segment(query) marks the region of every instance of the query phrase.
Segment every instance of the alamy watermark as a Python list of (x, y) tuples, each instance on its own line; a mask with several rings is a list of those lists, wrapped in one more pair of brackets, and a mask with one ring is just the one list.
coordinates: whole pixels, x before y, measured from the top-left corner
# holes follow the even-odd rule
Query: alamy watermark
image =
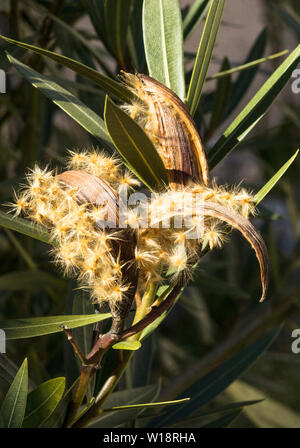
[(6, 93), (6, 74), (4, 70), (0, 69), (0, 93)]
[(296, 94), (300, 93), (300, 69), (295, 69), (292, 73), (292, 78), (296, 78), (292, 83), (291, 88), (293, 93)]
[(0, 353), (6, 353), (6, 335), (4, 330), (0, 329)]
[(294, 329), (292, 332), (291, 337), (296, 339), (292, 342), (291, 346), (291, 349), (294, 354), (299, 354), (300, 352), (300, 328), (298, 329)]
[(181, 194), (169, 195), (168, 193), (154, 194), (152, 193), (150, 197), (141, 192), (137, 192), (129, 195), (126, 187), (120, 186), (118, 193), (118, 201), (110, 201), (110, 206), (103, 211), (103, 216), (97, 220), (97, 225), (101, 228), (120, 229), (129, 227), (147, 229), (147, 228), (178, 229), (184, 229), (187, 239), (199, 239), (203, 236), (204, 228), (205, 204), (202, 194), (187, 192), (182, 192)]

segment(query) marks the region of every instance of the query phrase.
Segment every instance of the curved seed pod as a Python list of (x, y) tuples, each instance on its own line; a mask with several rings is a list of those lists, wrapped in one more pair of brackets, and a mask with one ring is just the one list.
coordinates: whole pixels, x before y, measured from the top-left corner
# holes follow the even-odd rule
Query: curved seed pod
[[(107, 206), (108, 212), (108, 216), (112, 218), (114, 222), (114, 227), (118, 227), (118, 197), (111, 187), (104, 181), (93, 175), (81, 170), (69, 170), (71, 171), (66, 171), (58, 175), (57, 178), (61, 186), (64, 186), (77, 189), (76, 198), (78, 202), (82, 203), (86, 202), (98, 206)], [(111, 222), (111, 227), (113, 226), (113, 222)]]
[(132, 106), (130, 111), (132, 118), (135, 118), (143, 127), (154, 144), (162, 159), (168, 174), (171, 189), (179, 190), (192, 181), (201, 184), (208, 185), (209, 181), (209, 171), (205, 152), (199, 134), (193, 121), (185, 105), (175, 93), (161, 83), (146, 75), (142, 74), (131, 75), (124, 73), (123, 77), (125, 81), (139, 98), (141, 102)]
[[(70, 170), (62, 173), (57, 176), (58, 181), (62, 187), (76, 188), (76, 200), (80, 203), (86, 203), (98, 206), (107, 206), (108, 216), (114, 218), (113, 221), (107, 221), (107, 225), (112, 225), (111, 232), (118, 230), (119, 220), (119, 207), (118, 198), (116, 194), (108, 184), (95, 176), (84, 171)], [(125, 283), (131, 285), (121, 301), (111, 306), (114, 319), (115, 330), (119, 331), (118, 324), (122, 325), (122, 321), (126, 316), (130, 309), (136, 290), (138, 274), (135, 264), (131, 262), (134, 258), (136, 242), (136, 236), (133, 230), (129, 229), (119, 229), (119, 235), (118, 239), (110, 239), (109, 243), (112, 249), (112, 255), (119, 262), (122, 267), (122, 278)], [(111, 231), (108, 227), (107, 232)]]
[(252, 224), (248, 220), (226, 208), (218, 204), (211, 202), (203, 202), (203, 209), (204, 215), (213, 217), (221, 220), (227, 223), (234, 228), (240, 231), (250, 244), (255, 251), (260, 267), (262, 290), (260, 301), (261, 302), (265, 300), (268, 286), (268, 255), (266, 246), (261, 236)]
[[(201, 204), (201, 208), (200, 212), (203, 217), (210, 217), (215, 218), (228, 224), (242, 233), (242, 234), (251, 245), (255, 252), (260, 266), (261, 279), (262, 289), (261, 302), (265, 300), (267, 291), (268, 281), (268, 258), (267, 249), (261, 236), (251, 223), (241, 215), (236, 213), (230, 209), (223, 206), (217, 203), (208, 201), (203, 201)], [(184, 210), (164, 213), (165, 214), (153, 223), (156, 225), (165, 220), (168, 220), (175, 217), (179, 213), (183, 219), (186, 216), (194, 215), (195, 210), (192, 208), (185, 208)]]

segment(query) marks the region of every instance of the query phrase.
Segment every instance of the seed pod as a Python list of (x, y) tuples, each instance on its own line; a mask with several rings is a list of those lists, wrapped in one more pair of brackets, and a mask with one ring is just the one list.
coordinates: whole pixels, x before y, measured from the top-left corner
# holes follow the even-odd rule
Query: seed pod
[(59, 182), (62, 187), (72, 188), (76, 188), (76, 201), (82, 204), (85, 203), (98, 206), (106, 206), (108, 215), (114, 221), (106, 220), (108, 228), (111, 224), (111, 229), (107, 228), (107, 232), (119, 230), (119, 234), (118, 239), (113, 239), (109, 240), (112, 250), (113, 257), (118, 260), (122, 268), (122, 278), (123, 282), (130, 285), (129, 290), (124, 294), (124, 298), (116, 304), (110, 304), (115, 320), (122, 320), (127, 314), (129, 310), (136, 291), (138, 273), (135, 265), (132, 261), (135, 255), (136, 235), (132, 229), (118, 229), (119, 221), (119, 211), (118, 196), (107, 183), (93, 175), (83, 171), (70, 170), (62, 173), (57, 176)]
[(66, 171), (57, 176), (58, 179), (61, 186), (77, 189), (76, 196), (77, 202), (84, 203), (89, 203), (98, 206), (106, 206), (108, 216), (112, 218), (111, 227), (118, 227), (118, 197), (111, 187), (104, 181), (95, 176), (90, 174), (85, 171), (73, 170)]
[(170, 188), (177, 190), (181, 189), (192, 181), (201, 184), (208, 185), (209, 181), (209, 172), (205, 152), (199, 134), (193, 121), (185, 105), (175, 93), (165, 86), (149, 76), (142, 74), (132, 75), (124, 73), (123, 78), (139, 99), (140, 102), (134, 103), (128, 109), (132, 117), (138, 120), (154, 144), (162, 159), (168, 174), (170, 184)]

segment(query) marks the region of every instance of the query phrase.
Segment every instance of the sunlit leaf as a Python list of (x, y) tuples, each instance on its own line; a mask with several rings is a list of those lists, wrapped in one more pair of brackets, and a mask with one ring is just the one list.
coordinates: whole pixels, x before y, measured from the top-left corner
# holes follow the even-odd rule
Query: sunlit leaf
[[(111, 394), (105, 402), (105, 406), (108, 408), (112, 408), (118, 406), (126, 406), (140, 403), (144, 401), (148, 402), (151, 400), (155, 400), (160, 390), (160, 386), (157, 384), (147, 386), (118, 391)], [(134, 418), (141, 412), (139, 407), (120, 411), (104, 412), (90, 424), (89, 427), (111, 428), (120, 426)]]
[(159, 402), (146, 403), (142, 404), (137, 404), (120, 406), (116, 406), (112, 408), (106, 408), (102, 410), (105, 412), (130, 409), (137, 408), (147, 408), (164, 406), (175, 405), (182, 403), (183, 403), (190, 400), (190, 398), (184, 398), (182, 399), (169, 401)]
[(141, 347), (141, 343), (138, 341), (133, 341), (127, 340), (129, 341), (124, 341), (117, 343), (112, 346), (113, 349), (124, 350), (137, 350)]
[(31, 428), (37, 428), (44, 422), (48, 419), (55, 409), (60, 401), (64, 392), (65, 386), (65, 378), (55, 378), (41, 384), (28, 395), (27, 402), (26, 411), (22, 427)]
[(108, 132), (116, 147), (124, 159), (129, 168), (151, 189), (163, 188), (163, 186), (168, 184), (168, 179), (165, 167), (156, 149), (148, 137), (139, 125), (121, 109), (117, 106), (107, 97), (104, 114), (105, 122)]
[(77, 98), (68, 91), (54, 82), (48, 77), (37, 72), (9, 55), (8, 58), (14, 66), (33, 86), (37, 88), (70, 116), (95, 138), (107, 148), (110, 150), (114, 149), (110, 139), (106, 131), (103, 120), (100, 117)]
[(27, 358), (25, 358), (12, 383), (2, 403), (0, 411), (0, 428), (21, 428), (25, 413), (27, 399), (28, 385), (28, 373)]
[(6, 339), (9, 340), (34, 337), (63, 331), (61, 326), (64, 325), (71, 329), (74, 328), (85, 325), (89, 325), (111, 317), (110, 313), (104, 313), (106, 314), (83, 315), (50, 316), (44, 317), (37, 317), (0, 321), (0, 327), (6, 332)]
[(285, 163), (269, 181), (264, 185), (254, 197), (254, 201), (256, 205), (260, 203), (263, 199), (271, 190), (277, 183), (295, 159), (297, 157), (299, 150), (297, 150), (295, 154)]
[(171, 89), (184, 101), (185, 96), (185, 86), (183, 62), (183, 48), (182, 25), (181, 14), (178, 0), (144, 0), (143, 21), (144, 44), (148, 68), (150, 76), (154, 78)]
[(221, 21), (222, 16), (225, 3), (225, 0), (213, 0), (209, 9), (201, 39), (198, 49), (196, 58), (188, 91), (186, 100), (188, 108), (192, 116), (194, 115), (198, 106), (205, 81), (213, 50)]
[(37, 225), (31, 221), (19, 217), (15, 217), (11, 215), (0, 210), (0, 226), (4, 227), (22, 234), (29, 236), (33, 238), (52, 245), (55, 245), (55, 241), (51, 237), (51, 236), (44, 227)]
[(45, 56), (59, 63), (92, 81), (98, 85), (104, 90), (117, 97), (126, 101), (130, 101), (132, 98), (132, 93), (124, 86), (120, 83), (105, 76), (101, 74), (95, 70), (83, 64), (65, 56), (31, 45), (8, 38), (1, 35), (0, 34), (0, 38), (4, 39), (7, 42), (29, 50), (33, 51), (38, 54)]

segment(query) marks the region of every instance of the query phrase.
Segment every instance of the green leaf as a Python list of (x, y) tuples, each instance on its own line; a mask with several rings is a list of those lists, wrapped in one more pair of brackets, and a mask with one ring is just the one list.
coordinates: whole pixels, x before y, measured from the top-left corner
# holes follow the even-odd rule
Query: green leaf
[(230, 359), (224, 362), (212, 371), (199, 380), (188, 389), (184, 391), (183, 395), (192, 397), (190, 401), (179, 408), (168, 412), (168, 415), (159, 419), (155, 419), (150, 423), (151, 427), (164, 426), (174, 423), (188, 416), (207, 403), (224, 390), (249, 367), (258, 357), (262, 353), (267, 349), (277, 335), (279, 330), (269, 332), (262, 338), (250, 345), (246, 347)]
[(174, 91), (183, 101), (185, 97), (185, 86), (183, 60), (183, 48), (182, 25), (181, 14), (178, 0), (144, 0), (143, 15), (143, 25), (144, 43), (146, 58), (150, 76), (151, 76)]
[(37, 428), (50, 417), (60, 401), (63, 395), (65, 387), (65, 378), (56, 378), (45, 382), (40, 385), (29, 394), (27, 400), (26, 412), (22, 426), (26, 428)]
[(285, 163), (269, 181), (261, 188), (255, 196), (254, 199), (255, 204), (258, 205), (277, 183), (289, 167), (293, 162), (297, 156), (299, 152), (299, 148), (292, 157)]
[(263, 85), (252, 99), (226, 130), (208, 154), (208, 158), (210, 169), (214, 168), (217, 164), (233, 150), (252, 129), (264, 115), (288, 81), (293, 71), (297, 66), (300, 60), (300, 44), (286, 59), (277, 69)]
[(105, 123), (107, 130), (117, 149), (124, 159), (127, 165), (149, 188), (155, 190), (163, 187), (168, 184), (168, 179), (166, 171), (162, 161), (158, 153), (149, 138), (138, 124), (121, 109), (117, 106), (107, 96), (106, 100), (104, 114)]
[(107, 412), (120, 410), (124, 410), (136, 408), (147, 408), (172, 405), (176, 405), (190, 400), (190, 398), (184, 398), (182, 399), (169, 401), (161, 402), (145, 403), (141, 404), (137, 404), (120, 406), (116, 406), (112, 408), (106, 408), (102, 410), (105, 412)]
[(126, 48), (128, 27), (130, 21), (132, 2), (132, 0), (105, 0), (104, 4), (105, 24), (106, 38), (112, 51), (121, 67), (124, 67), (124, 53)]
[(110, 139), (107, 133), (102, 119), (77, 98), (68, 91), (57, 84), (48, 77), (41, 74), (30, 68), (16, 59), (8, 55), (8, 58), (14, 66), (33, 86), (37, 88), (77, 122), (95, 138), (110, 150), (114, 149)]
[(141, 343), (138, 341), (132, 341), (128, 340), (127, 342), (126, 340), (121, 342), (120, 342), (113, 345), (112, 347), (113, 349), (124, 350), (137, 350), (141, 347)]
[(0, 411), (0, 428), (21, 428), (25, 413), (27, 397), (28, 387), (28, 371), (27, 358), (25, 358), (12, 383), (2, 403)]
[(28, 220), (18, 217), (14, 217), (0, 210), (0, 226), (17, 232), (26, 235), (43, 242), (50, 244), (55, 245), (55, 241), (51, 237), (47, 230), (41, 226), (35, 224), (31, 221), (27, 219)]
[(20, 319), (0, 321), (0, 327), (5, 331), (7, 340), (11, 340), (23, 338), (29, 338), (63, 331), (61, 326), (64, 325), (71, 329), (85, 325), (89, 325), (111, 317), (111, 313), (103, 313), (105, 314), (81, 315), (67, 315), (40, 317), (36, 317)]
[[(147, 402), (155, 400), (160, 390), (160, 386), (157, 384), (124, 390), (112, 393), (106, 401), (106, 406), (109, 408), (113, 408), (119, 406), (125, 406), (137, 404), (143, 401)], [(91, 423), (89, 427), (111, 428), (118, 427), (136, 417), (140, 412), (140, 408), (132, 408), (127, 410), (107, 412), (102, 414)]]
[(60, 290), (66, 286), (65, 281), (50, 274), (49, 273), (37, 270), (27, 270), (25, 271), (18, 271), (10, 273), (0, 276), (0, 290), (16, 291), (26, 289), (43, 289), (49, 287), (49, 286), (60, 289)]
[[(142, 340), (150, 335), (162, 322), (166, 317), (173, 307), (179, 298), (181, 294), (180, 292), (173, 304), (169, 309), (169, 310), (165, 311), (156, 319), (149, 325), (142, 330), (141, 334), (139, 339)], [(158, 298), (159, 298), (161, 302), (166, 299), (173, 289), (175, 285), (173, 284), (168, 286), (166, 285), (162, 286), (161, 288), (158, 292)]]
[(81, 75), (100, 86), (104, 90), (117, 97), (127, 102), (130, 102), (132, 98), (132, 93), (122, 84), (103, 75), (99, 73), (95, 70), (83, 64), (72, 59), (54, 52), (21, 42), (0, 35), (0, 38), (4, 39), (7, 42), (29, 50), (41, 55), (45, 56), (57, 62)]
[(270, 60), (272, 60), (281, 57), (289, 52), (289, 50), (283, 50), (283, 51), (255, 60), (253, 60), (250, 62), (237, 66), (233, 68), (224, 70), (217, 73), (211, 76), (206, 78), (206, 81), (213, 80), (225, 77), (232, 74), (246, 70), (248, 70), (261, 64)]
[(187, 106), (192, 116), (194, 115), (198, 106), (205, 81), (213, 50), (220, 24), (225, 3), (225, 0), (213, 0), (210, 7), (206, 20), (200, 43), (198, 49), (195, 63), (192, 74), (187, 96)]
[(55, 428), (62, 427), (65, 417), (69, 403), (72, 398), (74, 388), (78, 382), (78, 379), (76, 379), (71, 386), (65, 393), (62, 399), (61, 399), (56, 407), (51, 414), (40, 426), (44, 428)]
[(206, 13), (210, 4), (212, 0), (195, 0), (190, 7), (188, 12), (185, 17), (183, 21), (183, 32), (184, 38), (186, 41), (191, 34), (195, 29)]

